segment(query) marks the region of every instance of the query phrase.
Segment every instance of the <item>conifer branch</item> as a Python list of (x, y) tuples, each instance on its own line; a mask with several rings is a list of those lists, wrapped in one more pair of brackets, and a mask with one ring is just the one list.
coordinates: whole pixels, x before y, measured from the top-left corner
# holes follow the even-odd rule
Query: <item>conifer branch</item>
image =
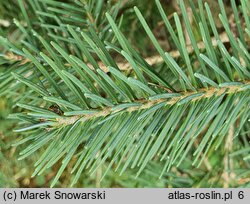
[[(124, 111), (127, 112), (131, 112), (138, 111), (151, 108), (152, 107), (158, 104), (165, 102), (165, 105), (169, 105), (171, 106), (175, 105), (180, 101), (185, 98), (189, 97), (197, 93), (197, 97), (193, 98), (188, 102), (193, 102), (212, 97), (212, 96), (216, 96), (218, 97), (224, 94), (228, 95), (244, 91), (246, 91), (243, 87), (249, 86), (250, 85), (250, 81), (246, 81), (243, 83), (240, 82), (240, 85), (232, 85), (224, 86), (219, 88), (211, 87), (207, 89), (203, 88), (196, 91), (198, 92), (183, 92), (177, 93), (181, 95), (179, 96), (174, 96), (169, 100), (162, 99), (154, 100), (142, 99), (144, 100), (136, 100), (133, 102), (140, 104), (140, 105), (133, 107), (128, 108)], [(118, 109), (114, 111), (113, 111), (112, 107), (105, 107), (105, 108), (97, 111), (96, 113), (80, 115), (68, 117), (61, 117), (56, 119), (57, 123), (56, 126), (60, 126), (69, 125), (73, 124), (80, 119), (83, 121), (85, 121), (96, 118), (101, 117), (105, 117), (112, 114), (117, 112), (121, 110)]]
[[(244, 155), (245, 163), (250, 158), (247, 145), (245, 151), (233, 152), (233, 145), (242, 143), (236, 136), (246, 137), (240, 130), (250, 128), (246, 123), (249, 117), (249, 103), (250, 73), (249, 36), (250, 30), (249, 7), (250, 3), (246, 0), (241, 1), (241, 7), (237, 7), (234, 0), (231, 1), (234, 17), (228, 19), (222, 0), (218, 0), (221, 13), (219, 17), (222, 27), (218, 28), (208, 4), (198, 1), (198, 10), (193, 2), (189, 0), (190, 6), (186, 6), (183, 0), (179, 0), (178, 13), (173, 14), (170, 22), (159, 0), (155, 1), (161, 19), (169, 34), (168, 40), (177, 48), (166, 53), (157, 36), (148, 24), (143, 11), (134, 6), (135, 17), (150, 40), (152, 48), (159, 53), (145, 58), (136, 50), (120, 28), (122, 21), (117, 22), (118, 5), (107, 4), (108, 12), (104, 8), (85, 5), (83, 13), (80, 1), (62, 4), (55, 1), (45, 1), (44, 5), (51, 5), (50, 9), (33, 4), (29, 1), (37, 16), (35, 24), (29, 20), (24, 2), (19, 1), (25, 23), (14, 22), (23, 36), (21, 46), (17, 46), (5, 38), (0, 38), (7, 51), (3, 55), (3, 64), (8, 66), (7, 71), (1, 76), (0, 91), (19, 93), (21, 102), (16, 105), (26, 111), (10, 116), (20, 121), (21, 127), (15, 130), (16, 132), (29, 131), (29, 135), (16, 144), (30, 143), (30, 145), (19, 154), (22, 160), (44, 146), (48, 147), (37, 162), (33, 176), (40, 174), (62, 159), (62, 164), (55, 177), (52, 186), (56, 183), (72, 159), (74, 166), (71, 173), (75, 175), (72, 184), (76, 183), (83, 171), (87, 169), (93, 175), (97, 175), (96, 184), (100, 186), (99, 179), (105, 176), (111, 167), (123, 174), (129, 167), (137, 169), (136, 176), (140, 176), (144, 169), (154, 159), (161, 167), (161, 172), (157, 172), (161, 180), (174, 167), (174, 173), (180, 175), (177, 168), (185, 162), (198, 167), (205, 163), (208, 172), (215, 171), (208, 157), (226, 141), (221, 158), (225, 162), (220, 166), (225, 178), (223, 185), (230, 185), (228, 170), (232, 155)], [(121, 55), (126, 61), (117, 62)], [(107, 169), (101, 167), (104, 163), (108, 164)], [(5, 88), (7, 83), (11, 90)], [(83, 14), (86, 18), (81, 20)], [(235, 25), (231, 26), (235, 20)]]

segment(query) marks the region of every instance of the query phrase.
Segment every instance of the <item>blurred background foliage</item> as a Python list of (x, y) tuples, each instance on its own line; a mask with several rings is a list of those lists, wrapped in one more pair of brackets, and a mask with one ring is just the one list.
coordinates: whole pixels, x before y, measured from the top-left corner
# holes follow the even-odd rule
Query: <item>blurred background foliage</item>
[[(84, 173), (75, 187), (223, 187), (225, 182), (223, 178), (224, 166), (223, 162), (224, 152), (218, 154), (209, 154), (209, 160), (198, 168), (192, 166), (192, 161), (187, 158), (184, 164), (179, 168), (173, 168), (169, 173), (165, 173), (162, 180), (157, 178), (162, 168), (162, 164), (152, 161), (145, 171), (136, 180), (134, 177), (133, 169), (128, 170), (120, 176), (117, 172), (109, 171), (106, 177), (100, 182), (102, 171), (105, 171), (108, 165), (104, 164), (101, 169), (91, 176)], [(22, 136), (12, 131), (15, 126), (15, 121), (7, 119), (9, 114), (16, 112), (15, 101), (12, 97), (4, 96), (0, 94), (0, 187), (49, 187), (51, 182), (57, 171), (58, 165), (48, 170), (42, 175), (31, 178), (34, 169), (33, 164), (37, 161), (38, 153), (32, 155), (27, 159), (19, 161), (18, 159), (19, 147), (13, 147), (12, 144), (20, 140)], [(115, 0), (111, 1), (103, 1), (107, 8), (119, 3), (119, 9), (117, 15), (117, 22), (122, 19), (120, 27), (124, 34), (133, 45), (145, 56), (150, 56), (156, 53), (155, 49), (148, 41), (146, 35), (142, 35), (144, 29), (140, 25), (133, 11), (133, 6), (136, 5), (141, 11), (149, 24), (164, 50), (168, 51), (173, 49), (170, 42), (166, 40), (168, 33), (163, 29), (159, 14), (156, 10), (155, 2), (151, 0)], [(6, 36), (17, 45), (24, 37), (13, 21), (14, 17), (27, 26), (24, 18), (21, 14), (19, 5), (17, 0), (9, 0), (11, 1), (0, 0), (0, 36)], [(232, 155), (234, 163), (235, 172), (231, 176), (235, 177), (234, 182), (229, 184), (232, 187), (250, 187), (250, 178), (248, 177), (250, 170), (250, 164), (236, 158), (241, 156), (240, 152)], [(72, 167), (70, 164), (55, 187), (64, 187), (69, 186), (72, 178), (68, 175)], [(168, 14), (178, 11), (178, 7), (176, 1), (168, 0), (162, 0), (162, 5)], [(247, 149), (249, 144), (242, 136), (250, 134), (249, 126), (245, 126), (239, 137), (242, 137), (242, 143), (234, 144), (234, 149), (241, 148), (243, 143)], [(212, 8), (214, 16), (220, 12), (216, 1), (212, 0), (206, 0)], [(29, 18), (35, 22), (39, 20), (40, 16), (30, 9)], [(4, 63), (0, 60), (0, 76), (6, 69)], [(225, 1), (227, 12), (231, 12), (229, 1)], [(60, 0), (57, 2), (75, 2), (72, 0)], [(82, 0), (90, 6), (92, 1)], [(4, 51), (4, 47), (0, 47), (0, 52)], [(102, 25), (95, 25), (98, 27), (102, 30)], [(91, 18), (90, 16), (85, 16), (85, 18)], [(170, 21), (172, 16), (169, 16)], [(31, 5), (26, 4), (27, 7)]]

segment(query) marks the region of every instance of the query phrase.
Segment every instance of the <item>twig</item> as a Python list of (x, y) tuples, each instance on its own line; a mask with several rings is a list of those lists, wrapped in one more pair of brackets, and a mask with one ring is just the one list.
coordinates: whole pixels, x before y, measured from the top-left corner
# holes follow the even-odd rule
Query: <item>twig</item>
[[(212, 167), (207, 156), (206, 155), (203, 161), (205, 166), (209, 172), (212, 170)], [(197, 149), (199, 145), (197, 140), (195, 140), (194, 145)], [(201, 159), (204, 155), (203, 152), (202, 154), (201, 152)]]
[(229, 155), (232, 151), (233, 147), (234, 127), (233, 123), (230, 127), (228, 134), (228, 136), (226, 140), (225, 147), (225, 154), (223, 162), (224, 162), (224, 171), (222, 175), (224, 182), (223, 186), (224, 188), (228, 188), (229, 187), (232, 180), (235, 179), (236, 176), (234, 172), (233, 171), (233, 162)]
[[(146, 99), (133, 101), (141, 104), (141, 106), (136, 106), (126, 109), (127, 112), (132, 112), (147, 109), (163, 102), (165, 102), (167, 106), (168, 105), (173, 105), (177, 103), (182, 99), (192, 95), (196, 93), (201, 93), (202, 95), (193, 99), (192, 98), (192, 102), (203, 99), (208, 98), (215, 96), (219, 96), (225, 93), (226, 94), (230, 94), (243, 91), (240, 86), (234, 85), (236, 86), (229, 86), (225, 87), (217, 88), (212, 87), (208, 89), (203, 88), (199, 90), (196, 92), (183, 92), (181, 96), (174, 97), (167, 101), (165, 100), (167, 99), (150, 100)], [(80, 119), (83, 121), (85, 121), (89, 120), (93, 118), (96, 118), (104, 116), (105, 117), (113, 113), (120, 111), (121, 110), (117, 110), (113, 111), (111, 107), (106, 107), (102, 109), (101, 109), (97, 112), (92, 114), (82, 115), (73, 116), (67, 117), (61, 117), (56, 119), (58, 123), (57, 122), (56, 126), (66, 125), (70, 125), (73, 124)], [(243, 85), (249, 85), (250, 81), (246, 81)]]
[[(164, 61), (160, 55), (156, 55), (154, 56), (145, 58), (145, 60), (150, 66), (161, 63)], [(122, 71), (127, 71), (132, 69), (130, 64), (127, 62), (118, 62), (117, 64), (118, 68)], [(229, 41), (229, 39), (226, 33), (227, 32), (224, 32), (220, 34), (220, 39), (222, 43), (230, 42)], [(179, 50), (169, 51), (170, 56), (174, 57), (172, 58), (176, 58), (180, 57), (180, 54)], [(103, 70), (104, 72), (108, 72), (108, 68), (101, 62), (98, 62), (98, 64), (99, 68)], [(187, 45), (186, 49), (187, 49), (188, 54), (194, 53), (193, 52), (194, 50), (192, 45)], [(205, 49), (205, 46), (203, 41), (201, 41), (197, 43), (198, 48), (201, 50), (201, 49)], [(212, 44), (215, 48), (218, 44), (217, 43), (217, 39), (214, 37), (211, 38), (212, 42)], [(87, 63), (88, 66), (92, 69), (94, 69), (92, 65), (93, 64)]]
[[(5, 59), (12, 61), (21, 61), (21, 64), (24, 64), (31, 61), (29, 59), (25, 59), (23, 56), (17, 55), (13, 53), (8, 52), (5, 56)], [(150, 57), (145, 58), (145, 60), (150, 66), (157, 64), (164, 62), (163, 61), (162, 57), (159, 55), (155, 55)], [(122, 71), (127, 71), (132, 69), (130, 64), (127, 62), (117, 62), (117, 64), (118, 68)], [(220, 34), (220, 39), (222, 43), (230, 42), (229, 41), (229, 39), (226, 33), (227, 32), (224, 32)], [(173, 58), (177, 58), (180, 57), (180, 52), (177, 50), (173, 50), (175, 51), (170, 51), (169, 53)], [(103, 71), (107, 73), (109, 71), (108, 68), (103, 64), (104, 63), (99, 61), (98, 64), (99, 68), (103, 70)], [(192, 45), (187, 45), (186, 49), (189, 54), (193, 53), (194, 50)], [(205, 46), (203, 41), (201, 41), (197, 43), (197, 45), (199, 49), (205, 49)], [(214, 36), (212, 39), (212, 43), (215, 48), (217, 45), (217, 40)], [(94, 69), (93, 65), (89, 63), (86, 64), (92, 69)], [(70, 64), (66, 63), (65, 66), (71, 66)]]
[(0, 26), (7, 27), (11, 26), (10, 25), (10, 22), (6, 20), (2, 19), (0, 19)]
[(4, 56), (5, 59), (11, 61), (19, 61), (20, 63), (20, 65), (26, 64), (27, 62), (31, 62), (29, 61), (31, 60), (20, 55), (17, 55), (11, 52), (7, 52)]

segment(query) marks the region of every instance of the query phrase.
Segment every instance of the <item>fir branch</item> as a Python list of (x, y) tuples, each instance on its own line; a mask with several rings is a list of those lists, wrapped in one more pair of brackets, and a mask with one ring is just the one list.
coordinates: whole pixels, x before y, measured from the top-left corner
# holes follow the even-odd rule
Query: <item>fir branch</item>
[[(250, 81), (245, 81), (244, 83), (240, 82), (239, 85), (223, 85), (222, 87), (218, 88), (211, 87), (207, 89), (202, 88), (204, 89), (197, 90), (197, 92), (180, 92), (176, 95), (181, 95), (179, 96), (175, 96), (171, 97), (171, 99), (167, 101), (164, 99), (151, 100), (150, 99), (136, 100), (133, 102), (137, 104), (137, 106), (131, 107), (126, 109), (125, 112), (129, 112), (138, 111), (146, 109), (150, 109), (152, 107), (158, 104), (165, 102), (164, 104), (167, 105), (171, 105), (169, 106), (175, 105), (183, 99), (188, 98), (192, 96), (197, 95), (198, 96), (193, 98), (188, 102), (193, 102), (208, 98), (215, 96), (219, 97), (223, 94), (224, 94), (228, 95), (244, 91), (247, 91), (242, 88), (250, 85)], [(80, 115), (68, 117), (61, 117), (56, 119), (57, 123), (56, 126), (72, 125), (73, 124), (80, 119), (83, 121), (85, 121), (103, 116), (103, 117), (107, 117), (107, 116), (115, 113), (120, 111), (122, 109), (117, 109), (115, 110), (114, 111), (112, 107), (107, 107), (101, 110), (94, 110), (98, 112), (95, 113)]]
[[(115, 169), (122, 173), (129, 167), (139, 170), (135, 173), (138, 177), (152, 159), (163, 163), (160, 178), (174, 166), (179, 167), (189, 156), (193, 165), (200, 166), (204, 160), (209, 160), (207, 155), (221, 146), (226, 136), (232, 141), (231, 126), (240, 120), (236, 127), (243, 128), (249, 116), (249, 100), (250, 74), (249, 70), (250, 58), (248, 46), (249, 38), (249, 12), (246, 8), (247, 0), (243, 0), (241, 10), (234, 7), (235, 21), (239, 12), (243, 12), (243, 27), (236, 25), (239, 39), (235, 39), (235, 31), (231, 30), (222, 1), (218, 0), (221, 11), (219, 16), (225, 32), (220, 33), (215, 24), (210, 8), (205, 4), (206, 14), (200, 0), (198, 11), (190, 1), (194, 16), (190, 20), (184, 1), (180, 1), (180, 10), (183, 18), (174, 13), (174, 25), (171, 24), (158, 0), (156, 4), (164, 23), (177, 50), (168, 52), (164, 51), (140, 10), (136, 6), (134, 10), (136, 15), (152, 44), (159, 54), (149, 58), (142, 57), (124, 35), (115, 21), (117, 10), (111, 16), (108, 11), (102, 22), (108, 22), (103, 29), (99, 29), (89, 10), (84, 10), (90, 19), (86, 29), (79, 29), (74, 25), (65, 25), (65, 21), (74, 20), (79, 24), (81, 9), (75, 4), (61, 4), (55, 1), (46, 0), (45, 4), (53, 8), (38, 11), (39, 16), (45, 16), (39, 24), (41, 36), (32, 30), (33, 23), (29, 21), (24, 3), (20, 5), (22, 13), (27, 22), (28, 27), (14, 21), (26, 38), (23, 42), (25, 48), (20, 50), (7, 40), (1, 39), (6, 47), (11, 48), (12, 54), (3, 55), (13, 68), (3, 77), (8, 79), (0, 84), (0, 89), (14, 77), (30, 89), (26, 94), (34, 96), (16, 105), (27, 110), (21, 114), (14, 114), (13, 118), (18, 119), (22, 127), (15, 131), (30, 131), (31, 135), (18, 142), (21, 144), (29, 140), (30, 145), (20, 153), (20, 159), (25, 158), (46, 145), (47, 149), (35, 164), (36, 168), (33, 176), (41, 174), (62, 158), (62, 164), (51, 186), (56, 183), (72, 159), (76, 162), (71, 172), (75, 174), (72, 184), (76, 183), (85, 168), (92, 174), (96, 173), (101, 165), (108, 161), (108, 166), (102, 177), (116, 164)], [(116, 62), (113, 51), (124, 57), (127, 62)], [(64, 111), (45, 108), (51, 103), (59, 109), (61, 105)], [(68, 9), (74, 14), (71, 20), (64, 9)], [(202, 37), (202, 42), (197, 42), (195, 31)], [(152, 66), (159, 63), (164, 65), (162, 69)], [(45, 23), (47, 18), (54, 19), (52, 24)], [(197, 22), (197, 30), (193, 29), (192, 22)], [(226, 162), (231, 148), (225, 154)], [(33, 2), (29, 1), (33, 8), (37, 7)], [(111, 27), (113, 32), (105, 32)], [(98, 7), (93, 13), (99, 13)], [(249, 159), (249, 155), (245, 155), (245, 160)], [(126, 70), (134, 70), (128, 74)], [(20, 62), (15, 65), (12, 61)], [(185, 39), (189, 39), (190, 46)], [(18, 81), (17, 88), (21, 87)], [(61, 14), (56, 15), (50, 11)], [(209, 171), (213, 170), (207, 165)], [(52, 43), (47, 42), (52, 38)], [(20, 68), (15, 70), (20, 63)], [(229, 44), (230, 48), (225, 47)]]

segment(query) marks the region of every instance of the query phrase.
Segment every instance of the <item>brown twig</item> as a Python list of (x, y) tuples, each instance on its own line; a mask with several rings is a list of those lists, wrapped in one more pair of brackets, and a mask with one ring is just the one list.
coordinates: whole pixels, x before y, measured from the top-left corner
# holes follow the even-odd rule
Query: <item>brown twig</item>
[(17, 55), (11, 52), (7, 52), (4, 56), (5, 59), (11, 61), (19, 61), (20, 63), (20, 65), (26, 64), (27, 62), (31, 62), (30, 61), (29, 59), (24, 57), (20, 55)]
[(230, 187), (231, 181), (235, 179), (236, 176), (234, 172), (233, 171), (233, 162), (229, 155), (232, 151), (233, 147), (234, 127), (233, 123), (230, 127), (227, 138), (226, 137), (225, 149), (225, 153), (223, 162), (224, 164), (224, 171), (222, 175), (222, 176), (224, 180), (223, 187), (226, 188)]
[[(161, 63), (164, 61), (160, 55), (156, 55), (154, 56), (145, 58), (145, 60), (150, 66)], [(127, 62), (118, 62), (117, 64), (118, 68), (122, 71), (127, 71), (131, 69), (132, 69), (130, 64)], [(220, 34), (220, 39), (222, 43), (230, 42), (229, 41), (229, 39), (226, 33), (227, 32), (224, 32)], [(180, 53), (178, 50), (174, 50), (169, 52), (170, 56), (174, 57), (172, 58), (176, 58), (180, 57)], [(108, 68), (101, 62), (98, 62), (98, 64), (99, 68), (103, 70), (104, 72), (108, 72)], [(194, 50), (192, 45), (187, 45), (186, 49), (187, 49), (188, 54), (194, 53), (193, 52)], [(205, 46), (203, 41), (201, 41), (197, 43), (198, 48), (201, 50), (201, 49), (205, 49)], [(215, 48), (217, 45), (217, 40), (214, 36), (211, 40), (212, 40), (212, 44)], [(86, 64), (92, 69), (94, 69), (91, 63)]]
[[(167, 101), (165, 100), (167, 99), (150, 100), (146, 99), (134, 101), (141, 104), (141, 106), (136, 106), (126, 109), (127, 112), (132, 112), (147, 109), (163, 102), (165, 102), (167, 106), (168, 105), (173, 105), (177, 103), (182, 99), (192, 95), (196, 93), (202, 93), (202, 95), (191, 100), (192, 102), (203, 99), (207, 98), (211, 98), (213, 96), (219, 96), (225, 93), (226, 94), (230, 94), (238, 92), (241, 92), (242, 90), (240, 86), (234, 85), (236, 86), (230, 86), (218, 88), (210, 87), (212, 88), (206, 89), (202, 88), (196, 92), (184, 92), (179, 96), (174, 97)], [(86, 121), (95, 118), (101, 117), (105, 117), (113, 113), (120, 111), (121, 110), (112, 110), (112, 107), (106, 107), (102, 109), (101, 109), (97, 112), (92, 114), (82, 115), (73, 116), (67, 117), (61, 117), (56, 119), (58, 123), (57, 122), (56, 126), (66, 125), (70, 125), (73, 124), (78, 120)], [(250, 85), (250, 81), (247, 81), (243, 84), (248, 85)]]
[[(207, 156), (205, 154), (205, 158), (204, 155), (204, 153), (201, 153), (201, 158), (203, 158), (204, 156), (204, 160), (203, 159), (204, 164), (208, 171), (209, 173), (212, 169), (212, 167)], [(197, 140), (195, 140), (194, 143), (195, 148), (198, 148), (199, 144)]]
[[(11, 61), (19, 61), (23, 62), (20, 64), (24, 64), (31, 61), (28, 59), (26, 59), (22, 56), (14, 54), (14, 53), (9, 52), (5, 55), (5, 59), (7, 59)], [(150, 66), (157, 64), (164, 62), (163, 61), (162, 57), (159, 55), (155, 55), (150, 57), (145, 58), (145, 60)], [(132, 69), (130, 64), (127, 62), (117, 62), (117, 64), (118, 68), (122, 71), (128, 71)], [(220, 34), (220, 39), (222, 43), (230, 42), (229, 41), (229, 39), (226, 33), (227, 32), (224, 32)], [(169, 52), (170, 56), (172, 56), (173, 58), (177, 58), (180, 57), (180, 53), (178, 50), (174, 50)], [(99, 68), (103, 70), (103, 71), (107, 73), (109, 71), (107, 67), (102, 63), (104, 62), (99, 61), (98, 64)], [(194, 50), (192, 45), (187, 45), (186, 49), (189, 54), (193, 53)], [(203, 41), (201, 41), (197, 43), (198, 48), (201, 49), (205, 49), (205, 46)], [(212, 39), (212, 43), (215, 48), (217, 45), (217, 40), (214, 36)], [(93, 65), (89, 63), (86, 64), (92, 69), (94, 69)], [(65, 66), (71, 66), (70, 64), (66, 63)]]
[(2, 19), (0, 19), (0, 26), (7, 27), (9, 27), (11, 25), (10, 21)]

